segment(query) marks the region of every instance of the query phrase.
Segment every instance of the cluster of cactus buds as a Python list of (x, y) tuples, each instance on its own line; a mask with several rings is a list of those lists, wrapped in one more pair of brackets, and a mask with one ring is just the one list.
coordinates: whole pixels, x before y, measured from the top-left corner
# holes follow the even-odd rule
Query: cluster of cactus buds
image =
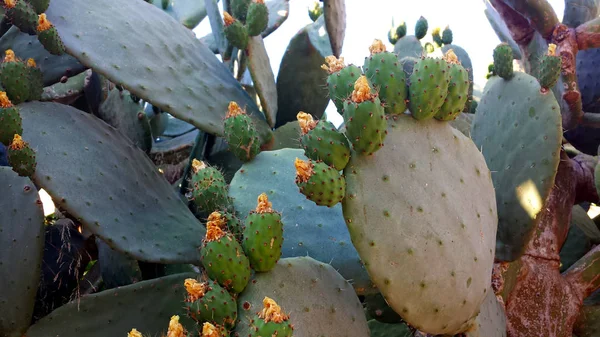
[(236, 0), (232, 2), (232, 15), (227, 12), (223, 12), (224, 22), (224, 32), (228, 41), (234, 46), (243, 50), (247, 47), (249, 37), (259, 35), (267, 28), (269, 16), (269, 11), (263, 0)]

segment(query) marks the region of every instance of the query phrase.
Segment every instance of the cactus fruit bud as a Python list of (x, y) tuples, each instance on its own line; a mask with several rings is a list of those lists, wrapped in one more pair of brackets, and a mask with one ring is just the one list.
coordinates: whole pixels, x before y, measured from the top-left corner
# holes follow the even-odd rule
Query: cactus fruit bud
[(431, 34), (433, 42), (439, 47), (440, 47), (443, 45), (442, 38), (440, 33), (441, 29), (438, 27), (437, 27), (433, 29)]
[(352, 93), (351, 100), (356, 103), (361, 103), (367, 100), (373, 100), (373, 95), (371, 92), (371, 88), (369, 85), (367, 78), (362, 74), (355, 83), (354, 86), (354, 90)]
[(376, 53), (381, 53), (386, 51), (386, 48), (382, 41), (378, 39), (375, 39), (369, 48), (370, 54), (371, 55), (378, 54)]
[(51, 22), (48, 20), (45, 13), (43, 13), (38, 16), (38, 21), (37, 30), (38, 32), (42, 32), (47, 30), (51, 28), (52, 26)]
[(221, 337), (221, 335), (217, 329), (214, 325), (208, 322), (206, 322), (203, 324), (202, 333), (202, 337)]
[(400, 39), (406, 36), (407, 31), (407, 27), (405, 22), (403, 20), (398, 26), (396, 29), (396, 34), (398, 39)]
[(496, 74), (506, 80), (508, 80), (513, 77), (513, 53), (511, 47), (506, 43), (501, 43), (495, 47), (493, 52), (494, 70)]
[(130, 332), (129, 331), (127, 337), (143, 337), (142, 335), (137, 329), (133, 328)]
[(207, 167), (205, 163), (194, 158), (192, 161), (192, 172), (195, 173), (199, 172), (201, 170)]
[(3, 62), (7, 63), (8, 62), (17, 62), (17, 59), (13, 50), (9, 49), (8, 48), (5, 52), (5, 56), (3, 60)]
[(13, 140), (8, 148), (8, 161), (10, 166), (12, 166), (13, 170), (21, 176), (31, 176), (35, 172), (36, 166), (36, 158), (34, 150), (30, 147), (28, 143), (23, 140), (19, 134), (15, 134)]
[(242, 245), (252, 267), (258, 272), (264, 272), (269, 271), (274, 268), (281, 255), (281, 250), (283, 242), (283, 226), (281, 220), (281, 214), (273, 210), (271, 201), (269, 201), (266, 193), (263, 193), (258, 196), (256, 209), (249, 214), (245, 220), (245, 226)]
[(205, 238), (207, 242), (210, 242), (218, 240), (226, 235), (226, 234), (222, 228), (222, 224), (220, 220), (221, 219), (218, 220), (208, 221), (206, 227), (207, 227), (206, 236)]
[(235, 20), (228, 12), (224, 11), (223, 13), (224, 19), (224, 24), (226, 27), (229, 26), (235, 22)]
[(223, 229), (226, 227), (227, 223), (226, 219), (224, 218), (220, 212), (212, 212), (209, 216), (207, 220), (220, 228)]
[(280, 306), (272, 299), (266, 296), (263, 301), (263, 307), (262, 311), (258, 313), (258, 316), (265, 321), (265, 323), (271, 322), (280, 323), (289, 319), (289, 315), (286, 315), (282, 310)]
[(345, 179), (338, 171), (324, 163), (320, 162), (315, 162), (311, 160), (306, 161), (296, 158), (295, 162), (296, 174), (295, 181), (301, 193), (305, 195), (307, 199), (312, 201), (319, 206), (324, 206), (333, 207), (344, 198), (345, 192)]
[(450, 64), (460, 64), (460, 62), (458, 59), (458, 58), (452, 49), (449, 49), (443, 57), (446, 62)]
[(556, 56), (556, 44), (549, 44), (547, 54), (542, 56), (540, 61), (540, 65), (538, 69), (538, 73), (536, 76), (541, 86), (543, 91), (546, 91), (553, 87), (557, 82), (559, 78), (561, 71), (562, 63), (562, 59), (558, 56)]
[(16, 5), (17, 0), (4, 0), (4, 4), (5, 8), (10, 9), (14, 8)]
[(232, 45), (242, 50), (246, 49), (248, 43), (249, 37), (248, 31), (244, 24), (232, 17), (228, 12), (224, 11), (223, 13), (224, 19), (224, 32), (227, 39)]
[(450, 26), (446, 26), (442, 33), (441, 39), (443, 44), (447, 45), (451, 44), (453, 40), (453, 36), (452, 32), (449, 27)]
[(244, 162), (252, 160), (260, 151), (260, 144), (259, 135), (250, 117), (241, 109), (237, 103), (232, 101), (228, 106), (228, 111), (224, 123), (224, 135), (230, 150), (238, 159)]
[(265, 4), (263, 0), (253, 0), (253, 2), (249, 5), (246, 18), (246, 24), (248, 35), (253, 36), (258, 36), (267, 28), (269, 19), (269, 13), (268, 8)]
[(302, 135), (306, 134), (310, 131), (314, 129), (317, 123), (314, 121), (312, 115), (309, 114), (301, 111), (297, 114), (297, 120), (298, 120)]
[(196, 279), (189, 278), (184, 281), (184, 286), (186, 290), (188, 295), (186, 301), (193, 302), (203, 297), (207, 291), (207, 287), (206, 283), (202, 283), (197, 281)]
[(320, 67), (325, 70), (330, 74), (336, 73), (337, 72), (343, 69), (345, 66), (343, 57), (337, 58), (333, 55), (332, 55), (325, 57), (326, 64), (324, 64)]
[(420, 40), (427, 34), (428, 26), (428, 22), (422, 15), (417, 21), (415, 27), (415, 37)]
[(288, 322), (289, 316), (284, 313), (279, 305), (272, 299), (266, 296), (263, 301), (263, 309), (257, 313), (258, 318), (253, 325), (253, 330), (249, 337), (275, 336), (280, 337), (291, 337), (293, 332), (293, 326)]
[(179, 323), (179, 318), (181, 318), (177, 315), (175, 315), (171, 317), (167, 333), (167, 337), (186, 337), (186, 333), (181, 323)]
[(56, 29), (47, 18), (45, 13), (41, 13), (38, 17), (37, 31), (38, 39), (45, 49), (52, 54), (56, 55), (60, 55), (64, 54), (65, 50), (64, 46), (60, 37)]
[(27, 58), (27, 66), (30, 67), (37, 67), (35, 60), (33, 58), (29, 58), (28, 60)]
[(7, 92), (1, 91), (0, 92), (0, 108), (8, 108), (13, 106), (6, 93)]
[(26, 142), (24, 142), (22, 138), (19, 134), (15, 134), (13, 140), (10, 145), (9, 148), (15, 150), (20, 150), (26, 147)]

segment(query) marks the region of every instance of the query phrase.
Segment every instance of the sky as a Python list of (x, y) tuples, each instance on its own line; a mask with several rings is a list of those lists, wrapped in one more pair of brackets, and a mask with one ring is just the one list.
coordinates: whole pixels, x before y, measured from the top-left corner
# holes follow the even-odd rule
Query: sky
[[(483, 0), (418, 0), (414, 1), (396, 0), (346, 0), (346, 30), (342, 53), (346, 63), (354, 63), (361, 66), (368, 53), (368, 48), (374, 39), (380, 39), (386, 43), (388, 50), (393, 50), (393, 46), (388, 42), (387, 35), (393, 18), (396, 23), (406, 21), (408, 34), (414, 35), (414, 25), (421, 15), (428, 19), (429, 28), (428, 33), (424, 40), (431, 41), (431, 32), (434, 27), (444, 28), (448, 24), (453, 33), (453, 44), (459, 45), (468, 52), (473, 64), (475, 86), (483, 88), (488, 65), (492, 62), (493, 49), (500, 42), (484, 14), (485, 5)], [(308, 15), (308, 8), (314, 0), (290, 0), (289, 17), (277, 30), (265, 39), (265, 44), (273, 71), (276, 77), (282, 57), (291, 38), (303, 27), (312, 22)], [(200, 37), (211, 31), (208, 17), (193, 31)], [(547, 0), (553, 7), (561, 21), (564, 9), (564, 0)], [(334, 116), (335, 108), (331, 101), (327, 113), (334, 123), (342, 121)]]

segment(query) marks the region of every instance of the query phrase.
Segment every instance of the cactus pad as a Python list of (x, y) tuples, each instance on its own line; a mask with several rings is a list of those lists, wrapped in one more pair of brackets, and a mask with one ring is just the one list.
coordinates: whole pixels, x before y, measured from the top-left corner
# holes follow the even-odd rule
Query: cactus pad
[(228, 197), (227, 186), (224, 176), (219, 170), (214, 167), (208, 166), (204, 163), (194, 159), (192, 163), (192, 173), (190, 185), (192, 198), (197, 206), (203, 211), (208, 214), (214, 211), (219, 211), (228, 210), (230, 207), (230, 201)]
[[(107, 78), (112, 82), (121, 84), (133, 94), (178, 118), (189, 122), (203, 131), (221, 136), (223, 132), (222, 120), (227, 110), (228, 103), (233, 100), (247, 109), (248, 114), (254, 119), (263, 141), (270, 139), (271, 132), (257, 106), (231, 74), (226, 66), (218, 60), (212, 52), (196, 38), (193, 32), (155, 6), (142, 1), (105, 0), (101, 2), (94, 0), (71, 1), (67, 0), (52, 0), (46, 13), (49, 20), (54, 24), (69, 54)], [(110, 26), (106, 29), (106, 18), (110, 18)]]
[(453, 40), (453, 36), (452, 32), (448, 26), (442, 31), (442, 33), (441, 40), (443, 44), (447, 45), (451, 44)]
[(184, 302), (186, 292), (183, 280), (200, 276), (193, 273), (182, 273), (140, 282), (130, 285), (83, 296), (57, 309), (31, 326), (25, 335), (29, 337), (45, 337), (49, 335), (67, 337), (90, 336), (88, 337), (125, 336), (133, 328), (144, 333), (144, 336), (160, 336), (166, 334), (170, 316), (178, 315), (182, 318), (180, 323), (190, 327), (194, 326), (195, 322), (187, 317)]
[(273, 299), (285, 312), (290, 314), (289, 321), (294, 327), (294, 337), (313, 337), (317, 336), (340, 337), (363, 337), (369, 335), (367, 324), (360, 301), (354, 292), (351, 285), (331, 266), (308, 257), (285, 258), (278, 262), (274, 269), (267, 273), (258, 273), (238, 299), (238, 310), (239, 322), (236, 328), (236, 333), (240, 336), (249, 336), (251, 332), (251, 320), (255, 318), (257, 312), (263, 309), (263, 301), (266, 296)]
[(457, 45), (453, 44), (449, 44), (442, 47), (441, 49), (444, 55), (451, 49), (452, 49), (462, 66), (467, 71), (469, 84), (468, 94), (468, 98), (464, 108), (463, 112), (469, 113), (471, 109), (471, 105), (473, 101), (473, 83), (474, 85), (473, 76), (473, 69), (472, 62), (470, 58), (468, 53), (461, 47)]
[(334, 103), (340, 115), (343, 111), (343, 107), (344, 101), (350, 97), (354, 88), (354, 84), (362, 74), (362, 70), (356, 66), (352, 64), (346, 66), (344, 63), (344, 58), (337, 59), (333, 56), (328, 56), (325, 58), (327, 65), (323, 65), (323, 69), (327, 70), (329, 74), (327, 78), (327, 84), (329, 91), (329, 97)]
[(57, 205), (81, 221), (85, 228), (100, 237), (112, 247), (142, 261), (166, 263), (198, 263), (198, 249), (204, 235), (204, 228), (179, 198), (165, 178), (160, 174), (150, 159), (119, 132), (92, 115), (62, 104), (32, 102), (20, 104), (24, 132), (23, 137), (36, 150), (37, 168), (32, 180), (50, 194)]
[(448, 88), (450, 80), (448, 72), (449, 67), (447, 63), (444, 59), (432, 58), (421, 58), (414, 66), (413, 71), (409, 78), (410, 85), (409, 88), (409, 109), (415, 119), (420, 120), (425, 120), (434, 117), (438, 112), (443, 104), (448, 93)]
[(29, 143), (23, 140), (19, 134), (15, 134), (13, 140), (8, 148), (8, 162), (10, 166), (12, 166), (13, 170), (21, 176), (32, 176), (36, 169), (37, 164), (36, 159), (36, 154), (29, 144)]
[(466, 330), (477, 314), (488, 287), (493, 264), (497, 221), (494, 188), (483, 156), (469, 139), (446, 123), (440, 123), (434, 120), (418, 121), (407, 115), (402, 115), (390, 123), (386, 146), (372, 157), (366, 158), (353, 156), (345, 170), (347, 189), (343, 204), (344, 215), (352, 240), (373, 280), (392, 308), (411, 325), (420, 330), (434, 334), (455, 334)]
[(5, 13), (6, 18), (15, 26), (19, 28), (19, 30), (30, 35), (36, 35), (37, 18), (38, 19), (36, 12), (32, 6), (25, 0), (14, 0), (12, 1), (3, 2)]
[(31, 323), (37, 289), (40, 279), (40, 274), (44, 244), (44, 215), (37, 188), (28, 178), (20, 177), (8, 167), (0, 167), (0, 184), (3, 196), (0, 201), (0, 289), (4, 289), (0, 293), (0, 336), (22, 336)]
[(257, 36), (261, 34), (268, 26), (269, 14), (268, 9), (263, 0), (253, 0), (248, 7), (246, 22), (247, 29), (250, 36)]
[(21, 60), (12, 50), (6, 50), (4, 59), (0, 66), (0, 81), (5, 89), (7, 95), (11, 102), (16, 105), (26, 101), (29, 99), (31, 89), (29, 77), (29, 70), (26, 63)]
[(22, 134), (23, 131), (22, 126), (22, 120), (19, 111), (18, 107), (13, 106), (7, 96), (5, 92), (0, 92), (0, 143), (4, 144), (5, 146), (9, 146), (13, 139), (15, 134)]
[(349, 234), (343, 219), (340, 204), (331, 208), (318, 206), (300, 193), (294, 181), (296, 174), (294, 163), (296, 158), (307, 160), (301, 149), (281, 149), (283, 150), (261, 152), (252, 162), (245, 163), (235, 175), (231, 183), (229, 194), (233, 199), (235, 208), (240, 217), (244, 217), (256, 207), (256, 196), (266, 191), (270, 201), (276, 206), (278, 211), (282, 213), (282, 221), (284, 225), (284, 238), (281, 257), (309, 256), (317, 260), (329, 263), (346, 278), (350, 280), (358, 293), (372, 292), (371, 282), (362, 264), (354, 247), (351, 243)]
[(412, 57), (419, 58), (426, 55), (426, 51), (424, 51), (423, 47), (419, 39), (418, 39), (413, 35), (408, 35), (398, 40), (394, 47), (394, 53), (398, 55), (398, 59), (402, 59), (408, 56)]
[(542, 88), (550, 89), (556, 84), (558, 80), (561, 73), (561, 67), (562, 61), (560, 57), (555, 54), (556, 45), (550, 43), (549, 47), (548, 54), (542, 56), (541, 58), (537, 76), (536, 76)]
[(223, 13), (224, 19), (224, 32), (226, 37), (230, 44), (242, 50), (246, 49), (248, 44), (249, 36), (248, 31), (246, 27), (243, 23), (226, 12)]
[(266, 272), (272, 269), (280, 258), (283, 240), (283, 225), (281, 219), (281, 214), (274, 210), (265, 193), (258, 196), (258, 204), (255, 210), (251, 211), (246, 217), (242, 245), (250, 262), (251, 267), (258, 272)]
[(272, 336), (291, 337), (294, 329), (292, 324), (289, 322), (290, 318), (274, 300), (266, 296), (263, 301), (263, 309), (256, 314), (250, 325), (251, 337), (265, 337)]
[(452, 50), (449, 50), (445, 57), (449, 65), (448, 71), (448, 75), (450, 79), (447, 96), (444, 102), (434, 117), (439, 120), (447, 121), (456, 119), (458, 115), (462, 112), (469, 97), (469, 90), (470, 84), (467, 71), (460, 63)]
[(417, 21), (415, 25), (415, 37), (420, 40), (424, 37), (426, 36), (428, 28), (428, 22), (422, 15)]
[(251, 118), (234, 102), (230, 102), (224, 124), (225, 134), (225, 138), (229, 144), (229, 148), (239, 160), (245, 162), (253, 159), (260, 151), (260, 146), (259, 135)]
[(511, 47), (506, 43), (502, 43), (495, 47), (493, 54), (494, 68), (495, 74), (507, 80), (513, 77), (513, 53)]
[(562, 138), (562, 132), (560, 108), (552, 92), (541, 94), (539, 82), (533, 76), (516, 71), (513, 78), (507, 81), (499, 77), (491, 78), (481, 99), (472, 126), (471, 137), (483, 154), (490, 169), (496, 190), (496, 198), (499, 218), (496, 251), (496, 257), (502, 261), (513, 261), (521, 255), (536, 225), (540, 220), (539, 215), (553, 186), (559, 162), (559, 156)]
[(466, 337), (507, 337), (507, 321), (503, 304), (498, 301), (494, 293), (492, 288), (489, 288), (484, 301), (481, 306), (479, 313), (472, 328), (466, 333)]
[(188, 316), (198, 322), (209, 322), (226, 327), (230, 329), (234, 327), (237, 317), (237, 303), (235, 298), (224, 288), (219, 285), (217, 281), (207, 280), (204, 282), (198, 282), (195, 278), (185, 279), (184, 284), (187, 293), (186, 298), (186, 305), (188, 312)]
[(38, 39), (45, 48), (49, 52), (54, 55), (61, 55), (65, 52), (65, 48), (59, 35), (56, 29), (46, 17), (46, 14), (40, 14), (38, 22), (37, 31)]
[(343, 200), (345, 193), (345, 179), (337, 170), (321, 162), (315, 162), (311, 160), (305, 161), (297, 158), (295, 161), (296, 173), (296, 183), (299, 187), (299, 191), (310, 200), (321, 206), (332, 207)]
[(297, 116), (300, 126), (302, 135), (300, 141), (305, 151), (305, 155), (310, 158), (317, 161), (321, 161), (339, 171), (343, 170), (350, 158), (350, 149), (348, 141), (344, 134), (338, 131), (331, 122), (324, 120), (314, 121), (310, 114), (299, 112)]

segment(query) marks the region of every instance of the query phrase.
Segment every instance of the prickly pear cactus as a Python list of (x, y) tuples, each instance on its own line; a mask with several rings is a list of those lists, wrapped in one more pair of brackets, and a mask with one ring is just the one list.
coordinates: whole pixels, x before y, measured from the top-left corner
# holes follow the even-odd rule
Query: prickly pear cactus
[(228, 196), (227, 186), (223, 174), (215, 167), (208, 166), (203, 162), (194, 159), (192, 163), (191, 192), (192, 198), (198, 207), (206, 213), (211, 213), (214, 211), (218, 211), (229, 210), (231, 202)]
[(345, 193), (345, 179), (337, 170), (321, 162), (315, 162), (310, 159), (306, 161), (296, 158), (295, 162), (296, 172), (296, 184), (298, 185), (300, 192), (306, 196), (310, 200), (321, 206), (332, 207), (343, 200)]
[(502, 78), (507, 80), (512, 78), (513, 74), (513, 53), (511, 47), (506, 43), (500, 43), (494, 50), (493, 54), (494, 66), (494, 70), (496, 74)]
[(207, 280), (203, 282), (199, 282), (193, 278), (189, 278), (184, 281), (184, 285), (187, 293), (185, 300), (188, 316), (198, 322), (210, 322), (214, 324), (220, 325), (230, 329), (234, 327), (237, 319), (237, 301), (227, 290), (219, 285), (217, 281)]
[(263, 301), (263, 309), (259, 312), (256, 315), (251, 321), (250, 328), (251, 332), (250, 337), (265, 337), (272, 336), (291, 337), (294, 329), (292, 324), (290, 322), (290, 316), (286, 314), (280, 306), (272, 299), (266, 296)]
[(410, 84), (409, 89), (409, 109), (415, 119), (420, 120), (424, 120), (432, 118), (438, 113), (446, 98), (450, 81), (448, 73), (448, 65), (445, 59), (433, 58), (421, 58), (415, 65), (412, 73), (409, 79)]
[(229, 148), (239, 160), (246, 162), (253, 159), (260, 151), (260, 143), (259, 136), (250, 117), (240, 108), (238, 104), (234, 102), (230, 102), (227, 114), (224, 122), (225, 138), (229, 144)]
[(343, 201), (344, 216), (354, 244), (366, 266), (372, 279), (391, 307), (409, 324), (422, 331), (434, 334), (455, 334), (466, 331), (475, 318), (488, 289), (494, 255), (497, 219), (495, 195), (489, 170), (481, 153), (467, 137), (447, 124), (432, 120), (419, 122), (406, 114), (390, 122), (385, 147), (369, 158), (353, 156), (344, 171), (347, 184), (346, 196)]
[(454, 120), (462, 112), (469, 97), (469, 86), (470, 84), (467, 71), (460, 63), (456, 55), (451, 49), (445, 55), (448, 65), (448, 77), (450, 80), (448, 86), (448, 92), (445, 100), (439, 110), (434, 116), (435, 119), (445, 121)]
[(281, 313), (289, 314), (289, 323), (294, 326), (293, 337), (302, 337), (326, 336), (331, 337), (364, 337), (369, 335), (367, 324), (360, 301), (354, 292), (351, 285), (331, 266), (308, 257), (282, 258), (277, 264), (274, 269), (267, 273), (258, 273), (238, 299), (238, 310), (239, 320), (235, 333), (240, 336), (250, 336), (271, 337), (271, 335), (254, 335), (257, 312), (262, 312), (264, 306), (265, 295), (274, 300), (285, 311)]
[(13, 140), (8, 148), (8, 161), (10, 166), (12, 166), (13, 170), (21, 176), (32, 176), (35, 171), (37, 166), (35, 150), (31, 147), (29, 143), (23, 140), (21, 136), (15, 133)]
[[(539, 83), (533, 76), (516, 71), (509, 81), (501, 77), (494, 77), (489, 80), (473, 121), (471, 135), (473, 141), (482, 152), (491, 171), (495, 188), (498, 211), (498, 231), (496, 249), (496, 257), (503, 261), (513, 261), (521, 255), (535, 228), (540, 219), (538, 215), (542, 210), (553, 186), (560, 159), (559, 155), (562, 139), (562, 127), (560, 109), (557, 101), (551, 91), (542, 92)], [(507, 52), (511, 49), (506, 44)]]
[(505, 311), (503, 305), (498, 300), (491, 287), (487, 292), (485, 299), (481, 306), (479, 313), (472, 328), (466, 333), (466, 337), (507, 337), (506, 324), (507, 324)]
[(350, 158), (350, 147), (347, 139), (343, 133), (339, 132), (331, 122), (324, 120), (315, 121), (310, 114), (299, 112), (297, 116), (300, 128), (301, 136), (300, 141), (305, 151), (305, 155), (311, 159), (321, 161), (339, 171), (344, 169)]
[(343, 57), (338, 59), (334, 56), (327, 56), (325, 59), (327, 64), (321, 67), (328, 72), (327, 84), (329, 91), (329, 97), (334, 103), (339, 113), (342, 113), (344, 101), (350, 97), (354, 88), (354, 83), (362, 74), (362, 70), (356, 66), (352, 64), (345, 66)]
[(1, 91), (0, 92), (0, 142), (6, 146), (9, 146), (13, 139), (16, 133), (17, 134), (21, 135), (23, 131), (22, 126), (22, 119), (20, 115), (18, 107), (13, 106), (12, 102), (8, 98), (5, 92)]

